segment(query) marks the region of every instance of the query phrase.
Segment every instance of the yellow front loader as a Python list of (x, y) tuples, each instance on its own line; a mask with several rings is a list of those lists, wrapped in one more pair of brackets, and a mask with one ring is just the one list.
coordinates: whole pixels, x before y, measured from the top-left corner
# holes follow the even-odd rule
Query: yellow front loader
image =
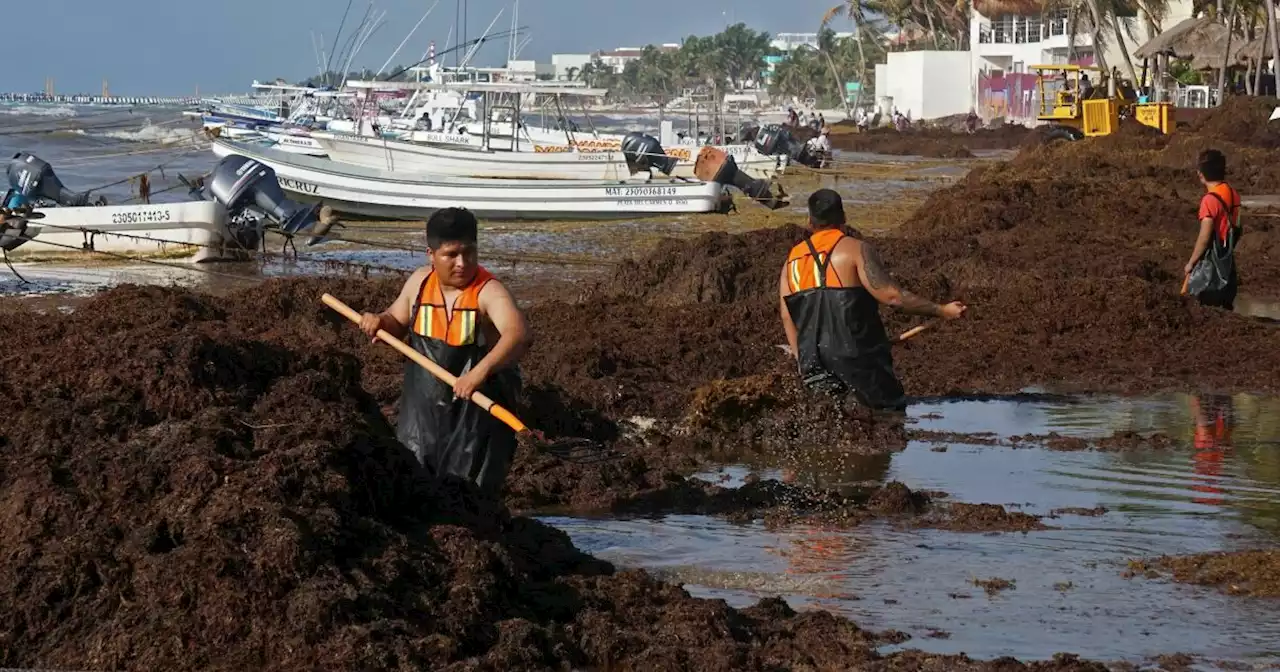
[(1111, 77), (1100, 68), (1092, 66), (1062, 65), (1037, 65), (1030, 68), (1037, 74), (1037, 91), (1040, 102), (1038, 120), (1050, 122), (1051, 127), (1047, 133), (1047, 139), (1075, 139), (1108, 135), (1116, 131), (1123, 119), (1130, 118), (1167, 134), (1174, 130), (1173, 105), (1167, 102), (1140, 102), (1134, 90), (1127, 83), (1108, 81)]

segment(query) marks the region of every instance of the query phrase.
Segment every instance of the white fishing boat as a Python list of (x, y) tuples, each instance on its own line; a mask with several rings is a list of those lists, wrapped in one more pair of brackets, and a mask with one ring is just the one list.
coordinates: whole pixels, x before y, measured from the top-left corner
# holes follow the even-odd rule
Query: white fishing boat
[[(532, 138), (519, 120), (525, 99), (572, 97), (601, 97), (607, 92), (600, 89), (515, 83), (484, 84), (480, 83), (376, 82), (351, 81), (348, 87), (371, 90), (431, 88), (482, 94), (485, 108), (477, 137), (476, 124), (469, 124), (468, 132), (452, 129), (452, 124), (435, 126), (441, 130), (391, 134), (318, 131), (310, 133), (333, 161), (401, 173), (487, 178), (621, 180), (630, 173), (628, 157), (622, 147), (625, 138), (590, 138), (565, 130), (560, 143), (541, 142)], [(769, 156), (750, 145), (729, 145), (716, 147), (734, 158), (740, 171), (755, 179), (768, 179), (782, 174), (789, 160), (785, 155)], [(654, 139), (650, 147), (676, 160), (669, 176), (694, 179), (694, 164), (701, 146), (660, 146)], [(508, 119), (500, 125), (492, 120), (501, 115)]]
[(706, 213), (722, 208), (723, 185), (713, 182), (679, 178), (616, 180), (505, 180), (416, 175), (350, 165), (217, 138), (212, 142), (214, 153), (221, 157), (237, 154), (272, 167), (283, 190), (296, 199), (324, 203), (341, 213), (372, 218), (422, 220), (438, 209), (456, 206), (470, 209), (479, 216), (498, 219), (620, 219), (661, 214)]
[(48, 163), (29, 153), (18, 152), (8, 165), (9, 190), (0, 195), (6, 208), (0, 211), (0, 249), (17, 258), (104, 254), (128, 257), (157, 256), (185, 258), (193, 262), (246, 259), (261, 241), (264, 231), (275, 230), (291, 235), (309, 230), (313, 236), (323, 235), (328, 225), (320, 225), (315, 208), (306, 207), (285, 198), (270, 167), (238, 156), (222, 160), (214, 168), (206, 184), (203, 177), (190, 185), (192, 200), (128, 205), (92, 205), (86, 192), (75, 192), (65, 188)]
[(16, 258), (61, 257), (83, 253), (101, 252), (132, 256), (159, 256), (185, 259), (196, 262), (235, 258), (238, 250), (226, 245), (231, 236), (227, 226), (227, 209), (215, 200), (140, 205), (55, 207), (33, 209), (41, 218), (28, 221), (26, 232), (31, 239), (11, 253)]

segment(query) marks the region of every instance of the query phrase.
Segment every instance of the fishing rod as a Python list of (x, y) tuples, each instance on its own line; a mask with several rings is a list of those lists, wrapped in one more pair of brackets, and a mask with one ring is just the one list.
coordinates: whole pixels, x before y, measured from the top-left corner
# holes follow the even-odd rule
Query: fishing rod
[(362, 51), (363, 47), (372, 35), (385, 25), (385, 17), (387, 10), (382, 11), (369, 25), (368, 29), (358, 41), (350, 54), (344, 67), (344, 72), (349, 72), (356, 56)]
[(334, 42), (326, 59), (324, 67), (325, 73), (323, 73), (327, 80), (327, 73), (331, 71), (332, 60), (337, 49), (338, 40), (345, 25), (345, 22), (352, 4), (353, 0), (348, 0), (347, 5), (340, 23), (338, 31), (335, 35)]
[(473, 48), (469, 51), (463, 59), (463, 67), (469, 64), (471, 60), (482, 45), (484, 41), (488, 38), (489, 32), (505, 11), (505, 7), (498, 12), (498, 13), (485, 30)]
[(439, 0), (436, 1), (419, 20), (411, 30), (374, 75), (375, 80), (384, 71), (399, 52), (405, 45), (424, 21), (432, 12), (439, 3)]
[(373, 2), (370, 0), (369, 6), (356, 29), (344, 43), (336, 64), (337, 66), (342, 68), (342, 76), (345, 77), (348, 70), (341, 65), (348, 62), (348, 55), (363, 33), (365, 28), (369, 24), (370, 15), (373, 10)]

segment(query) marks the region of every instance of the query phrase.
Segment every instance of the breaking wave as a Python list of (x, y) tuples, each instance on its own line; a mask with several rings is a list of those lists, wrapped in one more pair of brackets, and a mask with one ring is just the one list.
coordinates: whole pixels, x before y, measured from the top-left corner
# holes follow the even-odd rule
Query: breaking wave
[(129, 130), (115, 130), (96, 132), (91, 135), (130, 142), (141, 142), (165, 145), (181, 143), (200, 139), (200, 133), (197, 129), (168, 127), (155, 125), (147, 125), (139, 129)]
[(6, 105), (0, 104), (0, 114), (15, 116), (73, 117), (78, 115), (77, 109), (67, 105), (29, 105), (25, 104), (13, 105)]

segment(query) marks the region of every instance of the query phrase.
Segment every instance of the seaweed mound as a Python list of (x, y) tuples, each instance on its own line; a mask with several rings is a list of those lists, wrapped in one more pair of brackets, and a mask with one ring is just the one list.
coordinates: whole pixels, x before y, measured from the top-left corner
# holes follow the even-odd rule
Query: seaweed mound
[[(670, 666), (766, 668), (771, 660), (831, 664), (845, 656), (870, 656), (873, 638), (848, 622), (822, 614), (797, 615), (776, 601), (742, 613), (697, 599), (638, 573), (622, 573), (575, 550), (564, 534), (482, 499), (461, 482), (432, 480), (396, 441), (375, 399), (360, 387), (361, 362), (332, 344), (297, 343), (278, 310), (275, 333), (244, 326), (269, 318), (234, 302), (163, 289), (126, 287), (101, 294), (68, 317), (14, 314), (3, 327), (9, 338), (26, 335), (30, 348), (3, 356), (9, 413), (0, 434), (0, 542), (6, 550), (0, 601), (10, 624), (0, 636), (2, 665), (125, 669), (186, 668), (219, 669), (440, 669), (455, 663), (498, 669), (608, 665), (638, 657)], [(330, 330), (319, 320), (310, 324), (318, 335)]]

